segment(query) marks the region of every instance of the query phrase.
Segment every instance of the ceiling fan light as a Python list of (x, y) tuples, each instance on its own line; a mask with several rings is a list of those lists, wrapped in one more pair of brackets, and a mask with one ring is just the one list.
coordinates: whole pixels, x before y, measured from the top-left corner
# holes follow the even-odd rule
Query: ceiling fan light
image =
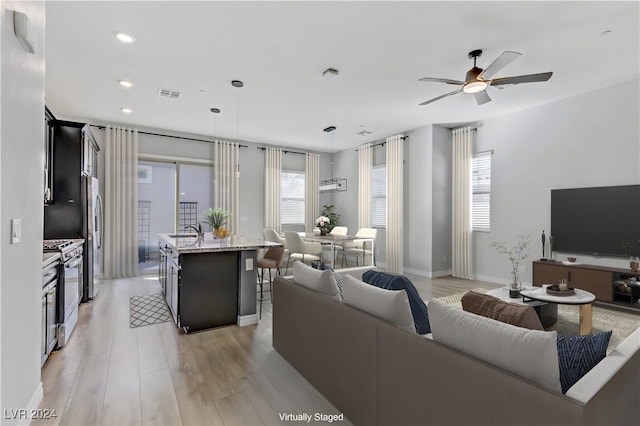
[(479, 80), (475, 80), (465, 84), (463, 87), (463, 92), (468, 93), (477, 93), (482, 91), (486, 89), (487, 85), (487, 82)]

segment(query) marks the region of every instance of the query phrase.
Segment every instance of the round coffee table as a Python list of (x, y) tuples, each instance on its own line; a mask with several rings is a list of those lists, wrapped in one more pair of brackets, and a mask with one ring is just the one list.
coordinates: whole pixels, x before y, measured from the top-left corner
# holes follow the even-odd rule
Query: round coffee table
[(568, 296), (556, 296), (547, 293), (546, 289), (549, 285), (546, 284), (541, 287), (528, 288), (521, 291), (521, 295), (525, 298), (556, 304), (579, 305), (580, 309), (580, 334), (583, 335), (591, 334), (592, 330), (592, 304), (595, 300), (595, 295), (587, 291), (575, 288), (575, 294)]

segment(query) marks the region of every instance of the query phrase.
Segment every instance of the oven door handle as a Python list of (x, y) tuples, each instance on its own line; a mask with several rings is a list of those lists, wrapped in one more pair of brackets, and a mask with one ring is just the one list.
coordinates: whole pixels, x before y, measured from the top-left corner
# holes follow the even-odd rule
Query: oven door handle
[(78, 266), (82, 261), (82, 256), (77, 256), (74, 258), (72, 258), (72, 260), (64, 264), (65, 268), (72, 268)]

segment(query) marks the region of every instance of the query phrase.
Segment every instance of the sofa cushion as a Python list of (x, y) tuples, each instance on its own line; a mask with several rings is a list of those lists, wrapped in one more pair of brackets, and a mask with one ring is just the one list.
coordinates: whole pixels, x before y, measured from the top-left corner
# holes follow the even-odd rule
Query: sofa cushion
[(333, 272), (336, 283), (339, 291), (340, 297), (341, 302), (343, 298), (342, 285), (342, 274), (339, 273), (334, 270), (331, 266), (327, 265), (323, 262), (320, 263), (316, 262), (312, 262), (311, 265), (314, 269), (325, 270), (330, 270)]
[(443, 343), (467, 354), (551, 389), (561, 391), (558, 362), (558, 354), (556, 345), (557, 335), (555, 331), (550, 332), (526, 329), (474, 314), (445, 304), (437, 300), (431, 300), (428, 304), (431, 327), (434, 340)]
[(534, 330), (543, 330), (540, 320), (534, 309), (530, 306), (520, 304), (510, 303), (496, 297), (489, 295), (478, 293), (474, 291), (469, 291), (461, 299), (463, 310), (506, 323)]
[(400, 275), (385, 273), (373, 270), (368, 270), (362, 276), (364, 282), (383, 289), (392, 290), (405, 290), (407, 295), (416, 331), (419, 334), (426, 334), (431, 332), (427, 307), (424, 301), (420, 296), (417, 290), (413, 284), (407, 277)]
[(560, 381), (563, 394), (605, 357), (612, 331), (608, 331), (591, 335), (577, 336), (558, 336), (557, 341), (557, 345), (560, 374)]
[(298, 284), (320, 293), (326, 294), (335, 300), (340, 302), (342, 299), (332, 270), (317, 270), (299, 261), (296, 261), (293, 266), (293, 281)]
[(382, 289), (363, 282), (349, 275), (344, 275), (342, 281), (343, 289), (344, 303), (369, 313), (412, 332), (415, 331), (414, 323), (406, 293), (402, 290), (398, 291)]

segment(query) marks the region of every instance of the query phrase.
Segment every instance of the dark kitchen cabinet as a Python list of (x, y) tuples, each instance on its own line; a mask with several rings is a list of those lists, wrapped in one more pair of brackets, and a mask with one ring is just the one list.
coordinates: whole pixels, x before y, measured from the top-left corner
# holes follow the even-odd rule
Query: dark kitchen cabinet
[(53, 161), (55, 134), (55, 118), (49, 109), (45, 105), (44, 130), (44, 193), (43, 191), (44, 205), (53, 202)]

